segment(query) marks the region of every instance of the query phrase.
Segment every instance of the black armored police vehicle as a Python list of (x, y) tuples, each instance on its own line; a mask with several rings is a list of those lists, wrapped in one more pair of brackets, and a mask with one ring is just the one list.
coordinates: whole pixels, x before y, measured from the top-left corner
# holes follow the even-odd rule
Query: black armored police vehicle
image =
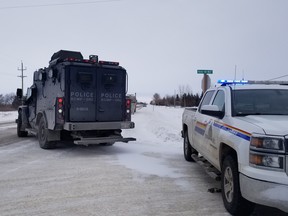
[(134, 128), (134, 124), (131, 120), (131, 103), (130, 99), (126, 99), (127, 87), (127, 74), (125, 69), (116, 62), (102, 61), (98, 61), (98, 56), (90, 54), (89, 59), (84, 59), (80, 52), (61, 50), (52, 56), (47, 68), (40, 69), (34, 72), (33, 85), (27, 91), (26, 97), (23, 97), (22, 89), (17, 89), (17, 96), (22, 98), (24, 104), (18, 108), (19, 115), (16, 121), (17, 125), (17, 133), (19, 137), (24, 137), (31, 133), (38, 136), (40, 148), (47, 149), (55, 148), (57, 141), (72, 141), (76, 144), (80, 145), (99, 144), (113, 145), (116, 142), (123, 142), (134, 141), (137, 139), (131, 137), (127, 138), (122, 137), (121, 130)]

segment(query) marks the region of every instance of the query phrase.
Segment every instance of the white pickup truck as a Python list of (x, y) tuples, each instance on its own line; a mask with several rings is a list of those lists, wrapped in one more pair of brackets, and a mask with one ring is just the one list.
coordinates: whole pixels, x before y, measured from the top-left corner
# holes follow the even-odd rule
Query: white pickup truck
[(233, 215), (246, 215), (252, 212), (254, 207), (254, 203), (277, 208), (288, 213), (288, 86), (280, 85), (255, 85), (245, 84), (238, 85), (225, 83), (221, 86), (207, 90), (200, 103), (199, 108), (186, 108), (182, 117), (183, 124), (182, 133), (184, 140), (184, 156), (187, 161), (196, 161), (203, 158), (215, 167), (221, 178), (221, 187), (223, 202), (227, 211)]

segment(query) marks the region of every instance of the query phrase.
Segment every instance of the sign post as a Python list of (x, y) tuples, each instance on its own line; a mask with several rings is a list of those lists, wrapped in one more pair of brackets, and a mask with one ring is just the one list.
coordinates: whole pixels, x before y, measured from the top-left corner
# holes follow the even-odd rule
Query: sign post
[(211, 84), (211, 80), (208, 74), (213, 74), (213, 70), (197, 70), (197, 74), (203, 74), (202, 85), (201, 85), (203, 93), (205, 93), (208, 88), (209, 88)]

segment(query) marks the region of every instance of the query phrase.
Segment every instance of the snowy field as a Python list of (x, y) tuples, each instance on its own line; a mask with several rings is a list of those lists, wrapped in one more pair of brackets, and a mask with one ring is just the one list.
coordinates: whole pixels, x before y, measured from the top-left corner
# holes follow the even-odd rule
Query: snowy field
[(18, 114), (17, 111), (9, 111), (7, 112), (0, 112), (0, 123), (2, 123), (15, 122), (15, 118), (16, 119)]

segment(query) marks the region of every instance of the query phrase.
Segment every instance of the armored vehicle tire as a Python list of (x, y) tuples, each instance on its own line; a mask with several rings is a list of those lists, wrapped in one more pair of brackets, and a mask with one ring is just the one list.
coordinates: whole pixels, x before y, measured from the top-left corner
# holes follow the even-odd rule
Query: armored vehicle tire
[(22, 114), (20, 110), (18, 114), (17, 125), (17, 133), (18, 137), (27, 137), (28, 133), (27, 131), (21, 131), (22, 123)]
[(188, 132), (186, 131), (184, 135), (183, 147), (184, 157), (187, 160), (185, 161), (194, 162), (194, 159), (190, 156), (193, 154), (199, 155), (198, 154), (198, 153), (191, 145), (188, 138)]
[(250, 215), (250, 214), (254, 209), (254, 204), (251, 202), (243, 198), (241, 194), (239, 183), (239, 175), (237, 163), (236, 159), (229, 155), (230, 156), (226, 156), (223, 162), (221, 177), (222, 198), (224, 203), (224, 205), (227, 211), (233, 215)]
[(42, 116), (39, 123), (38, 132), (38, 138), (39, 144), (42, 149), (51, 149), (55, 148), (55, 143), (50, 141), (48, 141), (48, 130), (46, 126), (46, 122), (44, 117)]

